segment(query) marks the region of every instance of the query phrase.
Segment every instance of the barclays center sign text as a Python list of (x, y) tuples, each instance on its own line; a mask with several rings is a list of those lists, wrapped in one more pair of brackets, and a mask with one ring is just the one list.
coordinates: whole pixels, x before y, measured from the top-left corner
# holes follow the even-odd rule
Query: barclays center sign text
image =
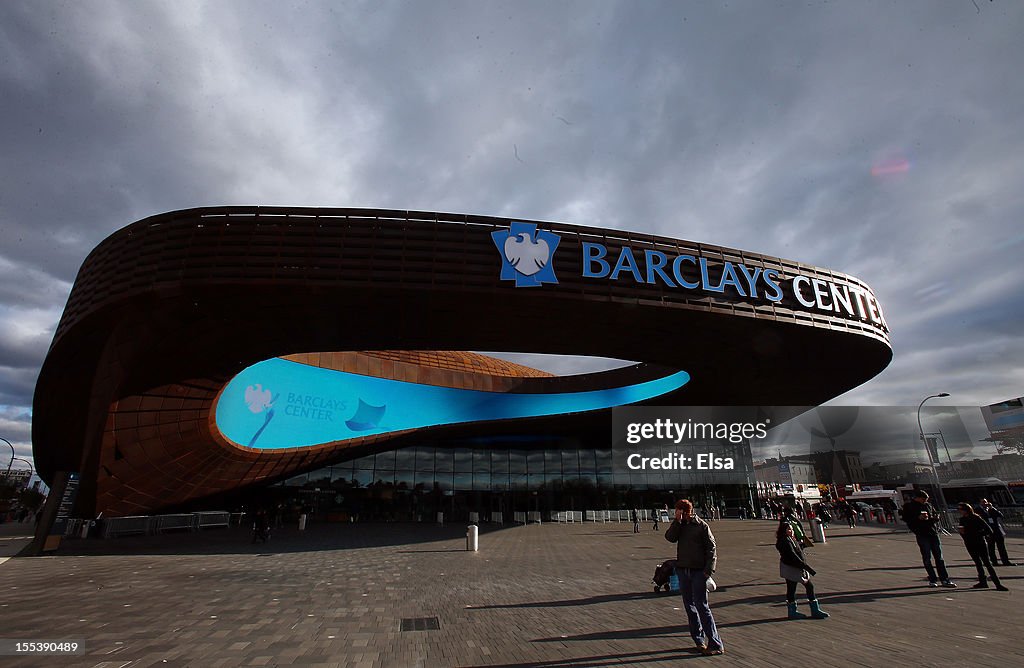
[[(631, 282), (685, 291), (697, 291), (745, 300), (781, 303), (789, 297), (805, 309), (862, 319), (887, 329), (880, 305), (870, 290), (860, 286), (802, 274), (788, 275), (777, 269), (706, 258), (698, 254), (681, 253), (673, 254), (650, 248), (636, 249), (627, 245), (612, 250), (602, 243), (583, 241), (581, 245), (580, 276), (585, 279)], [(491, 235), (502, 259), (500, 279), (514, 281), (516, 287), (538, 287), (546, 283), (558, 284), (555, 272), (555, 253), (561, 237), (553, 232), (538, 230), (535, 224), (513, 222), (508, 230), (494, 231)]]

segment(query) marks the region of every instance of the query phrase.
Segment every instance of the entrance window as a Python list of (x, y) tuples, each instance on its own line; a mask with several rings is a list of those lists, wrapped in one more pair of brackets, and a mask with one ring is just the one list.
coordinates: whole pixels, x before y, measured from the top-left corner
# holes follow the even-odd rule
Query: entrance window
[(517, 450), (513, 450), (509, 452), (509, 474), (527, 474), (527, 456), (525, 451)]
[(560, 451), (556, 450), (546, 450), (544, 453), (545, 473), (552, 475), (558, 475), (562, 473), (561, 462), (562, 460)]
[(454, 475), (454, 489), (460, 491), (471, 490), (473, 487), (473, 474), (468, 472), (456, 472)]
[(434, 469), (438, 472), (444, 472), (449, 473), (454, 471), (454, 454), (451, 450), (443, 449), (437, 449), (435, 455), (435, 462)]
[(579, 470), (581, 474), (593, 474), (597, 472), (596, 466), (595, 453), (591, 450), (578, 450), (579, 464)]
[(492, 474), (497, 473), (509, 473), (509, 452), (505, 450), (491, 451), (491, 469)]
[(395, 454), (395, 460), (394, 467), (397, 469), (403, 469), (410, 470), (415, 467), (415, 460), (416, 454), (414, 450), (409, 448), (398, 450)]
[(562, 450), (561, 455), (561, 464), (562, 472), (568, 477), (576, 477), (573, 475), (580, 471), (579, 460), (579, 454), (577, 450), (573, 449), (569, 450)]
[(454, 450), (454, 471), (457, 473), (471, 473), (473, 469), (472, 451), (467, 448), (459, 448)]
[(527, 469), (530, 474), (542, 474), (544, 471), (544, 455), (543, 451), (529, 451), (527, 454)]
[(434, 448), (427, 446), (415, 448), (415, 470), (420, 471), (434, 471)]

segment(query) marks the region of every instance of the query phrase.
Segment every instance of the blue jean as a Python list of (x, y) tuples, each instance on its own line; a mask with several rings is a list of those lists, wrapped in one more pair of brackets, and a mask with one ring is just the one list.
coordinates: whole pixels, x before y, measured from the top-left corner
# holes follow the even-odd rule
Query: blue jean
[(942, 553), (941, 543), (938, 535), (930, 534), (917, 534), (916, 538), (921, 553), (923, 564), (927, 572), (928, 578), (930, 582), (937, 582), (936, 572), (932, 565), (932, 557), (934, 556), (938, 573), (938, 580), (945, 582), (949, 580)]
[(707, 646), (711, 649), (724, 648), (717, 630), (708, 601), (707, 578), (702, 569), (691, 569), (677, 567), (676, 572), (680, 582), (680, 588), (688, 620), (689, 632), (695, 643)]

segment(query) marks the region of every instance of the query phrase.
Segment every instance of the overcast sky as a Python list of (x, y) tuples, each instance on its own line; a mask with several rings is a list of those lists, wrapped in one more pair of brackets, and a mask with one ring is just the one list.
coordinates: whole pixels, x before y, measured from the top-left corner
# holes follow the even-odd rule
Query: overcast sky
[[(0, 2), (0, 436), (15, 443), (19, 456), (30, 458), (31, 399), (35, 381), (81, 261), (107, 235), (140, 218), (174, 209), (210, 205), (360, 206), (476, 213), (633, 230), (751, 250), (854, 274), (873, 287), (885, 310), (896, 358), (882, 375), (838, 399), (839, 404), (912, 405), (936, 391), (954, 395), (929, 404), (982, 405), (1024, 394), (1024, 76), (1024, 3), (1001, 0), (944, 0), (921, 2), (386, 2), (7, 2)], [(555, 364), (560, 371), (587, 367)]]
[[(857, 452), (864, 467), (876, 463), (890, 464), (916, 462), (928, 464), (929, 458), (919, 437), (917, 406), (829, 406), (810, 411), (769, 431), (767, 439), (751, 442), (754, 461), (778, 456), (806, 457), (810, 452), (827, 452), (833, 449)], [(979, 407), (929, 406), (922, 407), (920, 428), (929, 436), (938, 438), (938, 463), (990, 458), (997, 453), (996, 444), (984, 440), (991, 436)]]

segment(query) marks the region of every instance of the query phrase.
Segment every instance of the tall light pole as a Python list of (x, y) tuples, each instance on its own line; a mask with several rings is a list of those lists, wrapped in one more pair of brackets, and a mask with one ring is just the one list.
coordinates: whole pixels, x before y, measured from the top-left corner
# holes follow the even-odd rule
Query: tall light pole
[(949, 393), (943, 392), (936, 394), (927, 396), (920, 402), (917, 412), (917, 418), (919, 429), (919, 436), (925, 448), (929, 461), (936, 492), (938, 500), (941, 505), (939, 509), (941, 515), (943, 527), (948, 528), (948, 523), (946, 503), (937, 472), (936, 463), (933, 458), (924, 434), (921, 419), (921, 410), (925, 402), (932, 398), (941, 398), (950, 396)]
[(11, 458), (9, 464), (7, 468), (7, 474), (9, 475), (16, 455), (14, 447), (10, 442), (3, 438), (0, 438), (0, 442), (1, 441), (5, 442), (11, 449)]

